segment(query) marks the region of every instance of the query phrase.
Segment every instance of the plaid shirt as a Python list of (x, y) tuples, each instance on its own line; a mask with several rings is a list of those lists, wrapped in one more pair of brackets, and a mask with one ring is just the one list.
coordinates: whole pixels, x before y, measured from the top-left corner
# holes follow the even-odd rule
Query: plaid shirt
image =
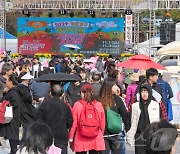
[(163, 102), (161, 101), (160, 100), (159, 104), (162, 115), (164, 120), (168, 120), (168, 117), (166, 108)]

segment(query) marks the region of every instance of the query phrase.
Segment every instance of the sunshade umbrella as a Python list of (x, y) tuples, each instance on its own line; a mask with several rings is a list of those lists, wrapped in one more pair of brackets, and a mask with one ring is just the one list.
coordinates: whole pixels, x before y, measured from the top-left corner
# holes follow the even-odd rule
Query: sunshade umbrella
[(161, 70), (166, 70), (166, 68), (152, 60), (151, 58), (145, 55), (141, 54), (140, 55), (132, 56), (130, 59), (116, 64), (116, 66), (121, 67), (129, 68), (134, 69), (144, 69), (146, 70), (150, 68), (155, 68)]
[(41, 81), (42, 83), (42, 81), (46, 82), (53, 81), (63, 82), (67, 81), (65, 82), (69, 81), (72, 82), (70, 81), (74, 82), (72, 81), (81, 81), (81, 78), (77, 75), (73, 74), (59, 73), (48, 73), (50, 74), (45, 74), (36, 79), (37, 81)]
[(152, 58), (148, 56), (143, 54), (140, 54), (138, 55), (133, 56), (129, 59), (138, 60), (152, 60)]
[(72, 44), (65, 44), (64, 47), (67, 47), (73, 49), (79, 49), (81, 48), (76, 45)]

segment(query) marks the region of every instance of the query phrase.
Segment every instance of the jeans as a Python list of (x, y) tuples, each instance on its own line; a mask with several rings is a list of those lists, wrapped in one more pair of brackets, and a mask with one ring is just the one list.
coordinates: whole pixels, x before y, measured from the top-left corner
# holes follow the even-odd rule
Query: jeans
[(118, 136), (104, 137), (106, 150), (102, 151), (102, 154), (109, 154), (111, 152), (113, 154), (124, 154), (122, 151), (123, 147), (123, 143), (124, 143), (122, 140), (121, 135), (116, 135)]
[(135, 136), (135, 154), (145, 154), (146, 153), (145, 148), (145, 139), (143, 139), (143, 134), (141, 133), (136, 133)]

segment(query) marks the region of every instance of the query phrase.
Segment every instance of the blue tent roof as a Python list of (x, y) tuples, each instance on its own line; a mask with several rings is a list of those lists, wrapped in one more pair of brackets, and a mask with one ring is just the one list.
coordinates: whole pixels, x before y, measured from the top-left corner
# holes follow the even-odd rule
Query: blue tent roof
[[(16, 37), (6, 31), (6, 39), (16, 39)], [(4, 32), (3, 28), (0, 28), (0, 39), (4, 37), (2, 36), (3, 34), (3, 30)]]

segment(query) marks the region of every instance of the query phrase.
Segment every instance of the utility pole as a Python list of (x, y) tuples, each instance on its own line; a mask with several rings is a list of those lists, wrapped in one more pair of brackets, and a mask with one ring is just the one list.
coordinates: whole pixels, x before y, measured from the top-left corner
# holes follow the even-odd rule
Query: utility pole
[(156, 22), (156, 18), (155, 11), (157, 6), (155, 5), (157, 4), (156, 1), (157, 0), (149, 0), (149, 11), (150, 15), (149, 30), (149, 55), (150, 57), (152, 53), (151, 52), (151, 48), (153, 44), (154, 46), (155, 41), (156, 29), (156, 24), (155, 26)]

